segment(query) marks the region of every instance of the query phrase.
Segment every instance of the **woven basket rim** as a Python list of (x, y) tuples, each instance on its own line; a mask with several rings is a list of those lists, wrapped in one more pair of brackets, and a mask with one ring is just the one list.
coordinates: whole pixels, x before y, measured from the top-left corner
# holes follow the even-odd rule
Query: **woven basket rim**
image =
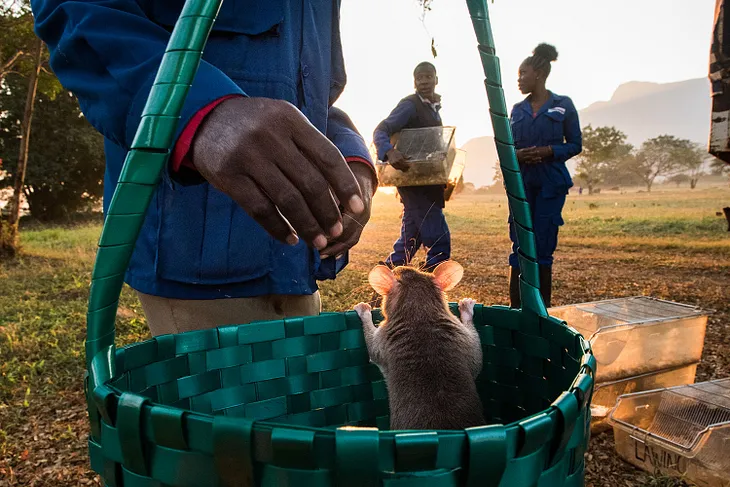
[[(546, 408), (509, 423), (489, 423), (475, 428), (482, 428), (486, 426), (502, 426), (506, 428), (519, 428), (520, 424), (542, 415), (548, 415), (558, 409), (556, 405), (567, 393), (575, 396), (580, 410), (588, 409), (590, 396), (579, 397), (583, 392), (577, 384), (582, 377), (588, 377), (591, 389), (594, 383), (595, 363), (590, 344), (579, 332), (558, 318), (549, 316), (546, 318), (538, 317), (557, 326), (562, 326), (578, 340), (583, 351), (577, 373), (572, 383)], [(381, 429), (374, 427), (356, 426), (318, 427), (273, 421), (264, 419), (259, 420), (236, 416), (226, 416), (231, 420), (252, 423), (254, 428), (283, 428), (304, 431), (312, 431), (323, 434), (333, 434), (338, 430), (376, 430), (385, 438), (405, 433), (435, 432), (442, 436), (456, 435), (463, 436), (466, 430), (399, 430)], [(163, 337), (172, 336), (186, 336), (224, 329), (237, 329), (290, 320), (311, 319), (336, 315), (350, 316), (357, 315), (354, 310), (338, 312), (324, 312), (319, 315), (287, 318), (282, 320), (263, 320), (246, 323), (220, 326), (205, 330), (193, 330), (175, 334), (160, 335), (141, 342), (136, 342), (117, 348), (112, 352), (115, 358), (123, 354), (127, 348), (153, 343)], [(97, 385), (97, 389), (106, 389), (117, 399), (124, 395), (128, 397), (136, 397), (144, 401), (146, 407), (166, 408), (181, 411), (186, 415), (197, 417), (205, 421), (212, 421), (220, 415), (181, 408), (157, 402), (138, 393), (123, 390), (109, 383), (127, 373), (118, 371), (116, 375)], [(500, 312), (520, 314), (522, 311), (499, 305), (484, 305), (478, 302), (477, 306)], [(379, 323), (382, 318), (381, 309), (374, 309), (375, 322)], [(451, 312), (458, 313), (458, 303), (448, 302)], [(477, 323), (478, 326), (495, 326), (487, 323)], [(186, 356), (191, 352), (183, 352), (175, 356)], [(526, 315), (533, 319), (535, 315)], [(96, 391), (89, 391), (94, 396)], [(156, 360), (150, 363), (160, 363)]]

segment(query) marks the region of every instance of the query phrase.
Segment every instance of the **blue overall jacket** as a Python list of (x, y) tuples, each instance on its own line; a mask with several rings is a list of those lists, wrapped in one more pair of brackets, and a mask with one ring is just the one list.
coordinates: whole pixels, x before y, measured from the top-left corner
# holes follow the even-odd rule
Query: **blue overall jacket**
[(529, 188), (540, 189), (546, 197), (567, 194), (573, 183), (565, 162), (582, 152), (582, 135), (577, 110), (569, 97), (551, 93), (551, 97), (540, 109), (534, 117), (529, 97), (513, 106), (510, 121), (516, 148), (520, 149), (534, 147), (551, 146), (553, 153), (552, 158), (539, 164), (521, 164), (520, 168), (525, 186)]
[[(570, 98), (550, 93), (551, 97), (534, 116), (529, 98), (515, 105), (511, 115), (511, 123), (516, 149), (551, 146), (553, 154), (551, 158), (536, 164), (520, 164), (525, 189), (525, 193), (531, 210), (537, 249), (537, 257), (539, 265), (548, 266), (553, 265), (553, 254), (557, 246), (559, 227), (565, 223), (561, 214), (569, 189), (573, 183), (565, 162), (582, 151), (582, 137), (578, 114)], [(518, 247), (516, 231), (512, 217), (510, 212), (510, 237), (513, 243), (512, 253), (509, 258), (510, 266), (518, 267)]]
[[(185, 186), (165, 174), (150, 204), (125, 280), (135, 290), (159, 296), (184, 299), (209, 299), (273, 294), (304, 295), (317, 291), (316, 279), (332, 279), (346, 263), (346, 256), (336, 262), (332, 258), (322, 262), (318, 253), (302, 243), (292, 247), (274, 240), (230, 198), (204, 182)], [(291, 102), (347, 156), (371, 160), (366, 145), (345, 114), (331, 106), (343, 91), (346, 81), (339, 29), (340, 0), (225, 0), (214, 25), (198, 71), (183, 108), (177, 135), (200, 108), (223, 96), (233, 94), (281, 99)], [(185, 0), (32, 0), (37, 35), (47, 43), (51, 56), (51, 66), (63, 85), (78, 97), (83, 114), (105, 138), (106, 163), (104, 205), (106, 212), (172, 29)]]

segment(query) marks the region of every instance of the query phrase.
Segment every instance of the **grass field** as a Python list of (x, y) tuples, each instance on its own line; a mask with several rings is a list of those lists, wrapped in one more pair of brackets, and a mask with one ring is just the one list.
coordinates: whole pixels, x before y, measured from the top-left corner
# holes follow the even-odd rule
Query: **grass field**
[[(28, 223), (22, 231), (23, 252), (17, 260), (0, 264), (0, 486), (60, 486), (97, 485), (95, 477), (88, 469), (86, 454), (87, 421), (81, 388), (86, 303), (91, 269), (100, 226), (96, 220), (67, 227), (49, 227)], [(730, 238), (725, 220), (714, 213), (730, 203), (730, 188), (705, 188), (695, 191), (660, 188), (652, 193), (607, 193), (595, 196), (571, 195), (566, 206), (554, 276), (554, 305), (636, 295), (646, 295), (716, 309), (709, 323), (703, 359), (696, 380), (730, 377)], [(449, 298), (471, 297), (488, 304), (507, 304), (507, 256), (509, 252), (506, 199), (500, 195), (458, 196), (446, 209), (452, 233), (453, 258), (465, 266), (465, 278)], [(322, 285), (323, 304), (326, 310), (345, 310), (372, 294), (366, 283), (366, 272), (387, 254), (399, 231), (400, 206), (392, 194), (377, 194), (373, 217), (351, 257), (351, 264), (338, 280)], [(663, 479), (650, 477), (622, 463), (613, 453), (610, 433), (593, 438), (587, 458), (586, 486), (680, 485)], [(137, 298), (126, 288), (118, 315), (118, 343), (124, 344), (144, 340), (149, 334)]]

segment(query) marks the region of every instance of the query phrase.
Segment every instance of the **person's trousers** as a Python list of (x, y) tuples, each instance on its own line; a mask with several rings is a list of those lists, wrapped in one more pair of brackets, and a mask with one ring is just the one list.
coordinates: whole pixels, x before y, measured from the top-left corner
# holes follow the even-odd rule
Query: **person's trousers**
[(395, 242), (393, 251), (385, 262), (390, 266), (395, 267), (409, 264), (418, 250), (422, 245), (427, 248), (427, 256), (424, 268), (431, 269), (440, 263), (449, 259), (451, 254), (451, 235), (442, 208), (434, 206), (430, 208), (404, 208), (400, 238)]
[[(553, 262), (553, 255), (557, 247), (559, 227), (563, 225), (564, 221), (561, 214), (566, 200), (566, 194), (556, 194), (552, 192), (547, 193), (542, 189), (530, 187), (525, 188), (528, 203), (531, 211), (536, 242), (538, 264), (544, 266), (551, 266)], [(512, 244), (512, 252), (509, 257), (509, 263), (511, 267), (519, 268), (516, 225), (510, 213), (509, 222), (509, 231)]]
[(321, 302), (319, 292), (309, 295), (270, 295), (255, 297), (206, 300), (189, 300), (165, 298), (137, 292), (143, 308), (149, 328), (153, 336), (213, 328), (225, 325), (243, 324), (258, 321), (276, 320), (293, 317), (318, 315), (321, 311)]

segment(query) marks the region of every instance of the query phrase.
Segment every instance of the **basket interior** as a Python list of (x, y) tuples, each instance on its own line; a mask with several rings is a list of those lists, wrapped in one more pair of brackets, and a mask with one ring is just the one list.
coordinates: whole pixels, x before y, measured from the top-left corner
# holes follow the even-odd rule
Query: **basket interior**
[[(205, 414), (244, 417), (254, 420), (321, 428), (334, 428), (342, 426), (372, 426), (384, 430), (389, 425), (387, 391), (378, 367), (369, 362), (359, 318), (355, 312), (325, 313), (320, 316), (247, 324), (159, 337), (116, 350), (116, 375), (109, 385), (119, 392), (131, 392), (149, 399), (154, 403)], [(552, 318), (539, 318), (506, 308), (476, 305), (475, 319), (482, 343), (485, 364), (477, 383), (488, 423), (509, 424), (544, 410), (564, 391), (568, 390), (580, 371), (581, 350), (577, 333)], [(382, 318), (376, 309), (374, 316), (378, 322)], [(456, 315), (457, 305), (451, 304), (451, 309)]]

